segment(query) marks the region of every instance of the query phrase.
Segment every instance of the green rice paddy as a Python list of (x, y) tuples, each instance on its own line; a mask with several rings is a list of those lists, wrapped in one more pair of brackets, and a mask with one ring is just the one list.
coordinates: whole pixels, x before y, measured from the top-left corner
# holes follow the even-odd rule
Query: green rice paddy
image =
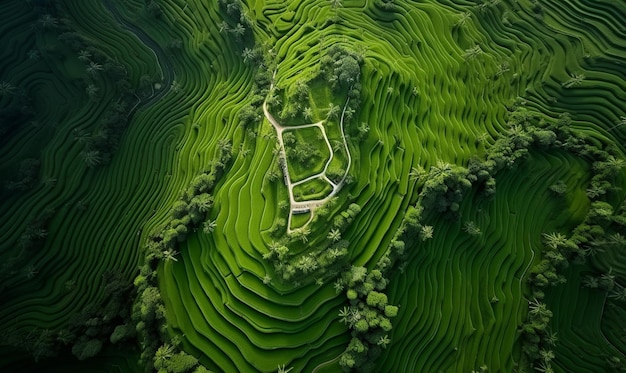
[[(198, 361), (181, 371), (251, 372), (337, 372), (356, 329), (340, 320), (340, 310), (357, 305), (344, 278), (360, 266), (372, 274), (389, 255), (393, 258), (380, 290), (398, 310), (386, 343), (368, 345), (373, 358), (357, 370), (381, 372), (519, 372), (524, 371), (597, 372), (626, 370), (626, 242), (626, 67), (626, 3), (613, 0), (482, 0), (390, 0), (228, 0), (212, 1), (182, 0), (28, 1), (6, 0), (0, 4), (0, 297), (0, 366), (3, 371), (141, 371), (174, 358), (149, 348), (141, 333), (155, 332), (153, 342), (193, 356)], [(495, 195), (486, 199), (479, 179), (446, 214), (428, 206), (420, 218), (420, 235), (406, 228), (414, 207), (428, 201), (428, 184), (455, 166), (468, 168), (492, 156), (501, 139), (521, 139), (530, 121), (541, 131), (525, 145), (528, 155), (494, 171)], [(321, 122), (329, 144), (318, 127), (290, 128), (282, 133), (291, 183), (323, 172), (329, 159), (327, 177), (341, 189), (327, 204), (294, 215), (287, 234), (290, 203), (279, 160), (276, 131), (259, 109), (266, 99), (273, 114), (286, 127)], [(558, 278), (545, 287), (537, 285), (537, 269), (547, 257), (556, 262), (548, 238), (559, 233), (585, 253), (564, 250)], [(292, 188), (296, 202), (322, 200), (335, 185), (316, 177)], [(538, 358), (531, 358), (527, 321), (536, 316), (538, 303), (550, 310), (546, 333), (540, 332)], [(207, 199), (196, 222), (189, 206), (178, 216), (177, 205), (204, 194)], [(80, 346), (93, 340), (103, 340), (102, 352), (79, 362)], [(150, 312), (144, 291), (146, 282), (161, 294)], [(115, 326), (129, 325), (128, 338), (112, 344)], [(518, 108), (537, 116), (512, 126)], [(359, 61), (332, 61), (338, 47)], [(165, 248), (168, 231), (176, 235), (155, 260), (150, 247)], [(196, 183), (202, 175), (215, 179), (205, 192)], [(391, 250), (402, 236), (404, 254)], [(357, 66), (355, 81), (345, 70)], [(242, 19), (231, 9), (241, 3)], [(152, 315), (161, 322), (151, 330)]]

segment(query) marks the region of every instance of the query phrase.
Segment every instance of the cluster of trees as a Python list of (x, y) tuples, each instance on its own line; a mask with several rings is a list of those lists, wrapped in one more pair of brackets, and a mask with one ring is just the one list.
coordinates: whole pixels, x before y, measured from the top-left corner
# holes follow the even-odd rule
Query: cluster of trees
[(456, 214), (465, 193), (470, 189), (472, 184), (469, 178), (469, 170), (463, 167), (440, 161), (437, 164), (431, 167), (429, 173), (426, 175), (422, 190), (420, 193), (421, 204), (427, 211), (435, 211), (441, 213), (451, 212)]
[[(342, 212), (336, 217), (328, 233), (326, 243), (318, 245), (316, 249), (303, 254), (296, 250), (290, 250), (289, 246), (295, 247), (300, 246), (300, 242), (306, 242), (310, 233), (308, 228), (297, 230), (286, 239), (271, 244), (268, 252), (264, 254), (263, 259), (271, 262), (277, 275), (284, 281), (292, 281), (298, 285), (307, 278), (315, 278), (318, 285), (322, 285), (325, 279), (336, 275), (345, 264), (348, 252), (349, 241), (343, 239), (342, 235), (361, 209), (359, 205), (352, 203), (345, 212)], [(322, 211), (323, 216), (327, 215), (329, 211)], [(266, 282), (271, 282), (270, 277)], [(333, 206), (327, 206), (327, 210)], [(336, 203), (332, 200), (331, 204)]]
[(309, 168), (313, 166), (315, 161), (321, 159), (322, 154), (319, 148), (302, 137), (298, 139), (292, 131), (286, 131), (283, 135), (283, 141), (285, 145), (285, 150), (287, 158), (292, 161), (296, 161), (303, 166)]
[(167, 331), (165, 307), (158, 288), (157, 269), (160, 261), (177, 261), (176, 257), (178, 244), (186, 239), (188, 232), (194, 231), (202, 224), (204, 233), (211, 233), (215, 228), (215, 222), (206, 219), (213, 205), (212, 193), (216, 182), (222, 175), (232, 158), (232, 144), (225, 139), (218, 142), (217, 155), (210, 170), (197, 176), (172, 207), (169, 221), (150, 236), (146, 245), (145, 260), (134, 282), (137, 294), (133, 309), (132, 317), (142, 350), (142, 360), (150, 369), (154, 368), (161, 372), (187, 372), (195, 368), (195, 372), (200, 372), (203, 368), (198, 365), (195, 359), (175, 350), (180, 343), (179, 339), (170, 337)]
[(360, 54), (345, 48), (338, 44), (333, 44), (327, 51), (320, 61), (320, 75), (324, 77), (324, 80), (330, 83), (333, 90), (337, 92), (341, 91), (345, 91), (349, 100), (349, 104), (345, 111), (346, 121), (350, 121), (361, 103), (361, 86), (360, 82), (361, 66), (363, 62), (363, 58)]
[(95, 129), (90, 133), (77, 130), (76, 139), (84, 148), (81, 156), (86, 165), (91, 168), (103, 166), (109, 163), (118, 146), (124, 131), (127, 127), (131, 110), (137, 103), (136, 89), (132, 87), (126, 66), (107, 55), (96, 45), (94, 40), (85, 38), (82, 34), (74, 29), (72, 24), (67, 17), (60, 17), (64, 20), (62, 23), (54, 22), (54, 29), (58, 34), (58, 39), (69, 47), (76, 55), (79, 60), (85, 64), (84, 93), (90, 101), (98, 101), (101, 97), (101, 87), (106, 86), (113, 87), (116, 98), (109, 103), (109, 107), (101, 117)]
[(389, 334), (392, 328), (391, 318), (397, 317), (398, 307), (388, 304), (388, 299), (384, 291), (388, 283), (381, 270), (375, 269), (368, 272), (367, 268), (351, 266), (350, 270), (344, 272), (336, 284), (337, 287), (345, 287), (348, 300), (350, 305), (342, 309), (339, 314), (340, 320), (351, 329), (352, 338), (348, 346), (341, 356), (339, 362), (344, 371), (374, 371), (374, 361), (387, 346), (390, 342)]
[[(593, 174), (587, 194), (591, 204), (585, 219), (567, 235), (559, 232), (547, 233), (543, 235), (544, 246), (539, 262), (532, 267), (527, 280), (530, 286), (532, 296), (526, 321), (521, 325), (522, 345), (525, 359), (524, 363), (540, 371), (552, 371), (551, 361), (555, 358), (553, 349), (557, 341), (556, 334), (551, 332), (549, 328), (550, 320), (553, 315), (544, 302), (545, 290), (549, 287), (564, 283), (566, 279), (561, 273), (572, 262), (584, 263), (589, 255), (596, 255), (605, 248), (626, 245), (626, 240), (620, 239), (621, 235), (612, 232), (619, 232), (626, 229), (626, 207), (622, 205), (617, 214), (609, 201), (615, 200), (617, 190), (612, 186), (620, 184), (625, 163), (618, 158), (618, 153), (610, 146), (602, 148), (590, 139), (573, 133), (570, 128), (571, 116), (566, 113), (560, 116), (558, 120), (548, 122), (524, 107), (518, 102), (513, 107), (509, 117), (510, 130), (506, 137), (500, 138), (489, 151), (487, 161), (474, 163), (470, 170), (479, 170), (480, 174), (472, 172), (483, 185), (492, 184), (495, 192), (495, 183), (489, 183), (495, 173), (504, 168), (512, 168), (527, 155), (530, 148), (545, 149), (553, 148), (565, 150), (591, 162)], [(585, 282), (585, 286), (606, 291), (615, 287), (616, 279), (610, 272), (588, 277)], [(567, 186), (562, 180), (549, 187), (557, 196), (563, 196), (567, 191)], [(615, 364), (614, 360), (607, 356), (607, 365)]]
[[(571, 116), (564, 114), (556, 121), (548, 122), (526, 108), (519, 100), (510, 109), (508, 124), (510, 129), (506, 135), (498, 139), (489, 149), (485, 160), (471, 159), (468, 169), (439, 162), (427, 173), (420, 169), (415, 169), (412, 175), (424, 184), (417, 205), (408, 209), (402, 224), (386, 255), (379, 260), (378, 267), (384, 270), (393, 267), (394, 260), (404, 254), (405, 241), (410, 242), (413, 238), (427, 239), (432, 237), (433, 229), (420, 223), (423, 211), (455, 212), (464, 194), (474, 186), (482, 197), (494, 196), (496, 189), (495, 176), (498, 171), (515, 168), (528, 154), (530, 149), (562, 149), (592, 162), (593, 175), (587, 192), (591, 205), (586, 218), (567, 236), (557, 232), (544, 234), (544, 249), (538, 263), (532, 267), (528, 279), (533, 299), (529, 306), (528, 317), (521, 327), (522, 343), (525, 359), (522, 363), (541, 371), (551, 371), (551, 361), (555, 356), (552, 350), (557, 340), (555, 333), (550, 333), (549, 326), (552, 313), (543, 301), (546, 288), (566, 282), (561, 271), (573, 261), (584, 262), (585, 258), (606, 249), (626, 246), (626, 240), (618, 232), (626, 230), (626, 202), (616, 211), (610, 201), (615, 201), (619, 195), (614, 185), (620, 185), (625, 164), (619, 157), (619, 153), (609, 145), (603, 149), (591, 140), (575, 134), (570, 130)], [(626, 291), (618, 278), (609, 272), (587, 277), (585, 286), (611, 292), (609, 297), (614, 300), (626, 300)], [(567, 193), (567, 184), (560, 182), (550, 188), (557, 196)], [(480, 234), (480, 229), (472, 222), (466, 222), (464, 228), (468, 234)], [(618, 364), (611, 357), (607, 357), (607, 364)]]
[(220, 32), (226, 32), (235, 37), (238, 42), (247, 41), (253, 38), (252, 31), (252, 23), (249, 17), (245, 14), (241, 0), (218, 0), (219, 8), (224, 14), (223, 18), (224, 20), (220, 25)]

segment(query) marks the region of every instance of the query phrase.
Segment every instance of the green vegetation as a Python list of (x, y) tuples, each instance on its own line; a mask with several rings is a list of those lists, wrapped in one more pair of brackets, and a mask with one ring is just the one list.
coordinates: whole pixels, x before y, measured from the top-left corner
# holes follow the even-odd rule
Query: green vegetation
[(626, 372), (626, 249), (626, 81), (624, 77), (626, 4), (608, 0), (431, 1), (385, 0), (368, 1), (148, 0), (63, 1), (7, 0), (0, 5), (0, 189), (0, 293), (0, 365), (3, 371), (314, 372), (360, 371), (419, 372), (523, 371), (568, 372)]
[(319, 173), (323, 171), (326, 163), (330, 157), (330, 150), (327, 145), (323, 135), (319, 128), (312, 127), (293, 130), (283, 132), (283, 139), (286, 149), (287, 164), (289, 168), (289, 172), (292, 182), (296, 182)]
[(303, 201), (317, 199), (321, 199), (325, 197), (332, 191), (332, 187), (329, 183), (324, 180), (319, 178), (316, 178), (309, 181), (304, 182), (295, 186), (294, 187), (294, 194), (296, 201)]

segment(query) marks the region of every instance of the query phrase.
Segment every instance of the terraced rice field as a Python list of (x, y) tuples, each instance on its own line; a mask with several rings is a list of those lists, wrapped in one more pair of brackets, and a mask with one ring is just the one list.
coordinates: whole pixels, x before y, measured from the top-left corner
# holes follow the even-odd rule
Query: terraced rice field
[[(236, 19), (216, 2), (189, 0), (121, 0), (57, 2), (6, 0), (0, 4), (0, 242), (0, 368), (9, 371), (139, 371), (140, 349), (111, 346), (107, 332), (104, 350), (96, 357), (70, 364), (71, 347), (63, 347), (61, 335), (82, 311), (108, 303), (111, 270), (130, 285), (148, 259), (145, 247), (171, 223), (173, 208), (197, 176), (214, 170), (221, 153), (232, 155), (215, 181), (205, 226), (188, 224), (168, 259), (158, 261), (155, 280), (165, 313), (164, 342), (195, 357), (207, 369), (218, 372), (271, 372), (283, 367), (294, 372), (336, 372), (354, 331), (339, 320), (340, 309), (352, 304), (344, 290), (336, 291), (337, 279), (357, 266), (373, 271), (389, 251), (413, 206), (422, 202), (426, 181), (421, 173), (448, 164), (469, 167), (472, 159), (486, 159), (498, 139), (515, 136), (517, 128), (508, 124), (514, 107), (524, 107), (542, 119), (539, 126), (564, 120), (564, 112), (572, 116), (566, 127), (578, 138), (612, 154), (615, 164), (626, 159), (626, 3), (613, 0), (480, 1), (336, 0), (241, 0), (244, 19)], [(574, 261), (561, 273), (568, 282), (545, 288), (545, 303), (553, 314), (548, 327), (559, 336), (548, 362), (556, 372), (594, 372), (626, 369), (625, 309), (626, 265), (619, 212), (624, 210), (626, 170), (621, 164), (605, 194), (591, 196), (596, 156), (536, 143), (525, 158), (496, 174), (496, 196), (484, 200), (476, 183), (465, 195), (454, 216), (425, 210), (421, 222), (433, 228), (432, 239), (406, 238), (406, 251), (386, 274), (388, 303), (400, 307), (383, 349), (369, 367), (376, 372), (530, 371), (520, 330), (531, 313), (536, 292), (529, 283), (532, 268), (549, 254), (545, 235), (556, 231), (569, 237), (602, 197), (614, 209), (599, 237), (616, 237), (614, 244), (598, 240), (585, 261)], [(276, 133), (259, 106), (273, 96), (263, 89), (271, 83), (280, 93), (270, 108), (301, 106), (285, 125), (323, 122), (328, 144), (317, 127), (285, 130), (295, 135), (294, 149), (305, 140), (320, 152), (308, 165), (289, 163), (292, 183), (321, 172), (332, 155), (328, 169), (347, 176), (332, 201), (310, 213), (290, 216), (289, 193), (279, 166)], [(328, 60), (335, 46), (358, 56), (357, 79), (346, 85), (339, 74), (336, 89), (327, 73), (341, 64)], [(294, 187), (297, 202), (324, 199), (333, 187), (325, 180), (315, 179)], [(327, 271), (302, 269), (305, 260), (343, 245), (347, 253)], [(58, 345), (59, 357), (31, 356), (43, 346)], [(266, 260), (281, 244), (289, 249), (288, 259)], [(252, 104), (256, 119), (244, 125), (241, 113)], [(301, 82), (307, 83), (306, 100), (292, 99)], [(246, 54), (255, 47), (263, 53), (262, 64)], [(358, 214), (348, 217), (349, 204), (360, 206)], [(89, 47), (74, 49), (78, 34)], [(337, 229), (336, 221), (341, 216), (351, 222)], [(299, 269), (291, 277), (284, 274), (288, 266)], [(559, 182), (566, 186), (560, 194), (553, 191)], [(119, 111), (114, 125), (105, 121)], [(601, 285), (589, 286), (591, 276)]]

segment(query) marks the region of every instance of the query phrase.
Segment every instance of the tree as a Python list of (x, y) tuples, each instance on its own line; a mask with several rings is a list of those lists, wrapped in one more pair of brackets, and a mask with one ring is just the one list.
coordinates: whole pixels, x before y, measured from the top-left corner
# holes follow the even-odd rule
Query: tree
[(254, 58), (254, 52), (252, 49), (245, 47), (242, 53), (242, 56), (243, 58), (245, 64)]
[(0, 97), (4, 97), (12, 95), (15, 93), (15, 86), (9, 82), (3, 81), (1, 82), (0, 83)]
[(338, 119), (338, 118), (340, 111), (340, 107), (337, 105), (335, 105), (332, 103), (329, 104), (328, 112), (326, 118), (328, 120)]
[(58, 21), (56, 18), (49, 14), (45, 14), (39, 18), (38, 22), (41, 27), (45, 29), (57, 27), (58, 25)]
[(203, 225), (203, 231), (206, 235), (207, 234), (213, 233), (217, 225), (215, 220), (207, 220)]
[(424, 169), (421, 165), (416, 166), (418, 167), (412, 167), (410, 173), (409, 172), (409, 177), (411, 180), (415, 180), (420, 181), (422, 177), (426, 175), (426, 173)]
[(92, 99), (95, 99), (97, 94), (99, 90), (99, 88), (93, 84), (89, 84), (86, 89), (86, 92), (88, 96)]
[(377, 345), (382, 347), (386, 349), (387, 346), (391, 341), (388, 336), (389, 335), (383, 335), (385, 336), (381, 336), (377, 342)]
[(342, 0), (329, 0), (331, 5), (331, 7), (336, 13), (338, 12), (338, 8), (343, 7)]
[(168, 249), (163, 252), (163, 258), (167, 261), (176, 261), (178, 260), (174, 257), (179, 253), (172, 249)]
[(174, 347), (168, 344), (164, 344), (158, 348), (154, 356), (154, 360), (155, 364), (162, 361), (168, 360), (174, 355), (175, 349)]
[(543, 234), (544, 240), (547, 246), (554, 250), (555, 250), (559, 247), (565, 246), (567, 243), (567, 237), (560, 233), (558, 233), (552, 232), (554, 233), (547, 234), (545, 233)]
[(240, 23), (236, 23), (238, 24), (230, 31), (234, 34), (239, 38), (243, 37), (244, 36), (246, 32), (246, 28)]
[(476, 58), (484, 53), (482, 49), (479, 45), (475, 45), (474, 47), (465, 50), (464, 54), (463, 52), (463, 58), (466, 60), (471, 60), (476, 59)]
[(78, 59), (84, 62), (88, 62), (91, 60), (92, 54), (87, 50), (80, 50), (78, 53)]
[(572, 74), (570, 79), (563, 83), (562, 82), (562, 87), (565, 88), (570, 88), (581, 85), (585, 79), (585, 75), (583, 74)]
[(278, 366), (277, 373), (287, 373), (291, 372), (294, 368), (292, 367), (288, 368), (284, 367), (287, 365), (283, 364), (282, 365), (281, 367), (280, 363)]
[(349, 325), (349, 321), (351, 318), (351, 311), (348, 307), (344, 306), (344, 308), (339, 312), (340, 322), (341, 322), (347, 325), (348, 323)]
[(94, 168), (102, 164), (103, 160), (101, 155), (99, 151), (95, 150), (92, 150), (88, 151), (84, 151), (80, 153), (81, 156), (86, 165), (91, 168)]
[(87, 66), (86, 68), (86, 72), (92, 75), (96, 75), (96, 73), (103, 70), (103, 66), (99, 64), (94, 62), (90, 62)]
[(313, 116), (313, 112), (311, 108), (310, 107), (306, 107), (303, 112), (303, 115), (306, 120), (311, 120)]
[(482, 234), (482, 233), (480, 229), (475, 222), (471, 221), (467, 221), (464, 225), (464, 231), (472, 236), (478, 236)]
[(327, 238), (332, 240), (334, 242), (340, 241), (341, 239), (341, 232), (337, 229), (333, 229), (328, 233)]
[(353, 56), (347, 55), (342, 57), (339, 61), (335, 62), (335, 73), (337, 80), (340, 84), (351, 85), (357, 81), (360, 74), (360, 67), (358, 62)]
[(433, 226), (427, 225), (424, 226), (423, 225), (420, 231), (420, 238), (422, 241), (426, 241), (427, 239), (431, 239), (433, 236), (434, 230)]

